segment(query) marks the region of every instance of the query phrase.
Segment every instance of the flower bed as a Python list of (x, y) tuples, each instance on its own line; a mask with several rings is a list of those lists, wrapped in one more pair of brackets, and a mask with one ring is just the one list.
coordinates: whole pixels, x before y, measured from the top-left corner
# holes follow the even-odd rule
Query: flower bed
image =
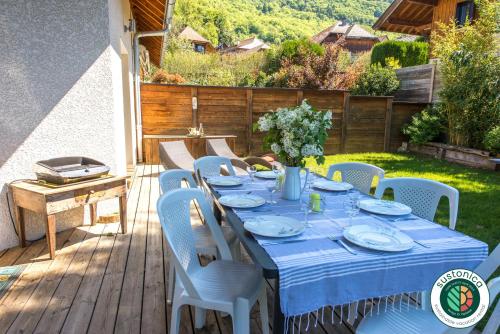
[(488, 151), (474, 149), (440, 143), (431, 142), (423, 145), (408, 144), (408, 149), (409, 151), (426, 155), (432, 156), (438, 159), (443, 159), (452, 162), (471, 167), (495, 170), (500, 170), (500, 159), (493, 158)]

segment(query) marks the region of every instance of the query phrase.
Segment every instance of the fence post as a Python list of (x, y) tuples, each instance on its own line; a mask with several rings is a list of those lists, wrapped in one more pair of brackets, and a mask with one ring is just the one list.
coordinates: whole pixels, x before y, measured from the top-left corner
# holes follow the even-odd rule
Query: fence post
[(192, 113), (192, 127), (198, 127), (198, 112), (197, 114), (198, 108), (198, 88), (196, 87), (192, 87), (191, 89), (192, 103), (191, 101)]
[(345, 153), (346, 149), (347, 135), (348, 113), (348, 112), (350, 108), (350, 93), (348, 92), (344, 92), (343, 107), (342, 119), (341, 136), (340, 151), (341, 153)]
[(297, 105), (300, 105), (301, 104), (303, 100), (303, 96), (304, 94), (303, 90), (297, 90)]
[(393, 105), (393, 97), (388, 97), (386, 103), (387, 103), (386, 108), (385, 121), (384, 142), (384, 152), (390, 152), (391, 132), (392, 119)]
[(253, 89), (247, 89), (246, 92), (247, 103), (246, 104), (246, 113), (248, 125), (247, 128), (247, 134), (246, 138), (247, 142), (247, 155), (251, 155), (252, 149), (252, 143), (253, 121)]

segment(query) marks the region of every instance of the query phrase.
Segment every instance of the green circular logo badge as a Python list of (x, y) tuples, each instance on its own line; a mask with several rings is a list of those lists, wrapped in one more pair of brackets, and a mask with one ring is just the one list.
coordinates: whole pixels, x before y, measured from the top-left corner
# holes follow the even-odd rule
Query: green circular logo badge
[(438, 319), (450, 327), (459, 328), (464, 328), (472, 326), (481, 320), (485, 314), (489, 304), (489, 292), (487, 286), (480, 276), (469, 270), (456, 269), (447, 272), (440, 277), (435, 283), (432, 289), (431, 296), (431, 301), (433, 310)]
[(479, 305), (480, 296), (478, 288), (469, 281), (464, 279), (457, 279), (447, 283), (441, 291), (440, 298), (441, 305), (442, 305), (445, 312), (450, 316), (461, 319), (466, 318), (476, 311)]

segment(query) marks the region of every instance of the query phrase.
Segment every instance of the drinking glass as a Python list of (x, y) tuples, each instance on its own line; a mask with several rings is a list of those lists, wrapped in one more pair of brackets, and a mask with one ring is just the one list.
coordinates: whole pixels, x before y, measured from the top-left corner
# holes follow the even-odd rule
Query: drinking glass
[(308, 220), (308, 216), (311, 209), (311, 204), (309, 196), (301, 196), (300, 201), (300, 203), (301, 211), (305, 212), (304, 213), (304, 217), (305, 225), (307, 227), (312, 227)]
[(345, 213), (349, 216), (349, 226), (351, 226), (354, 217), (359, 214), (360, 209), (359, 206), (359, 200), (357, 199), (349, 198), (344, 201), (343, 205)]
[(279, 190), (278, 182), (276, 179), (275, 182), (271, 182), (266, 185), (267, 190), (270, 192), (270, 200), (266, 202), (268, 202), (270, 204), (274, 204), (278, 203), (274, 200), (273, 196), (275, 192)]
[(247, 167), (247, 171), (250, 177), (251, 181), (252, 184), (254, 182), (254, 178), (255, 174), (257, 171), (256, 167), (252, 165), (248, 166)]

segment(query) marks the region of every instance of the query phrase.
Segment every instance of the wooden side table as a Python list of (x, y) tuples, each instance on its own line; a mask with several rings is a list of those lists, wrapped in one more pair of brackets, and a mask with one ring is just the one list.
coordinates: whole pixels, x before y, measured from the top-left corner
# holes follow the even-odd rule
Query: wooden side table
[(56, 223), (55, 214), (64, 211), (86, 205), (90, 205), (90, 216), (92, 225), (96, 225), (97, 202), (99, 201), (119, 197), (121, 230), (123, 234), (127, 233), (127, 188), (126, 181), (127, 177), (110, 177), (72, 184), (55, 188), (48, 187), (32, 182), (28, 182), (24, 181), (12, 183), (10, 189), (13, 198), (16, 224), (18, 231), (21, 247), (26, 247), (24, 213), (24, 209), (45, 215), (46, 235), (50, 257), (54, 260), (56, 245)]

